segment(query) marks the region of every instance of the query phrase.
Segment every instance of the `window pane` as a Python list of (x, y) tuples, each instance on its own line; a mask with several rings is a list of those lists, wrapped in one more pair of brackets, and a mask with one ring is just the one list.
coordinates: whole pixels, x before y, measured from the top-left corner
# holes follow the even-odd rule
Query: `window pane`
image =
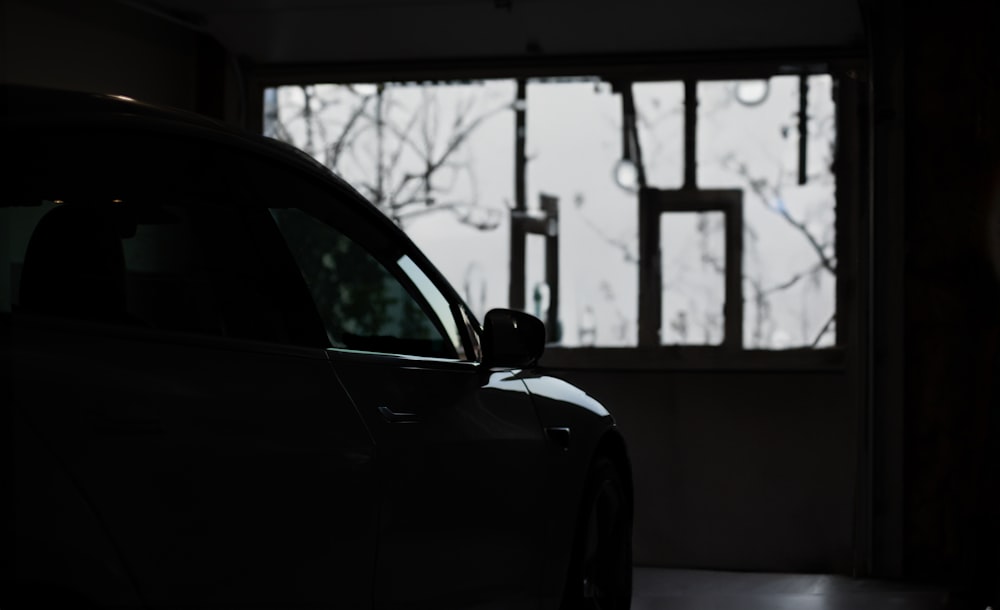
[(254, 220), (267, 219), (265, 208), (252, 208), (233, 186), (232, 174), (241, 168), (244, 159), (236, 152), (133, 129), (92, 131), (87, 128), (65, 128), (55, 132), (40, 130), (14, 136), (24, 138), (11, 176), (5, 214), (11, 233), (4, 264), (11, 310), (123, 324), (135, 327), (281, 342), (296, 340), (289, 334), (286, 313), (274, 296), (273, 278), (265, 262), (273, 259), (250, 228)]
[(546, 282), (545, 272), (546, 268), (546, 236), (538, 234), (527, 234), (525, 238), (525, 293), (528, 312), (545, 321), (549, 306), (550, 299), (549, 288)]
[(612, 173), (622, 154), (621, 131), (622, 116), (620, 95), (612, 93), (609, 84), (594, 80), (579, 82), (529, 82), (527, 90), (528, 209), (538, 209), (542, 193), (559, 197), (560, 278), (559, 313), (563, 345), (634, 346), (637, 342), (637, 195), (619, 188)]
[(395, 262), (406, 275), (433, 311), (435, 316), (444, 327), (446, 333), (452, 344), (457, 346), (461, 345), (461, 339), (452, 309), (448, 301), (418, 265), (408, 256), (408, 255), (404, 255)]
[(749, 348), (775, 349), (812, 346), (823, 347), (836, 343), (832, 320), (836, 308), (835, 181), (831, 170), (835, 139), (835, 118), (831, 77), (825, 75), (808, 77), (807, 185), (798, 185), (799, 144), (799, 79), (796, 75), (771, 78), (765, 91), (760, 82), (700, 82), (698, 88), (698, 184), (706, 188), (742, 188), (744, 192), (743, 280), (744, 286), (744, 345)]
[(665, 213), (660, 216), (662, 293), (661, 308), (661, 343), (673, 345), (720, 345), (724, 338), (725, 270), (725, 214), (721, 212), (699, 213)]
[[(296, 209), (273, 209), (272, 213), (304, 277), (333, 346), (362, 351), (454, 358), (458, 356), (458, 335), (453, 316), (447, 308), (419, 297), (423, 291), (409, 290), (401, 283), (401, 278), (411, 277), (414, 283), (422, 281), (429, 285), (429, 279), (421, 273), (410, 276), (399, 265), (400, 261), (412, 271), (415, 267), (407, 256), (392, 263), (392, 269), (338, 230)], [(445, 299), (438, 293), (437, 301)]]
[(98, 204), (68, 194), (64, 204), (45, 202), (39, 207), (11, 207), (8, 214), (32, 236), (31, 245), (11, 256), (9, 271), (15, 309), (20, 311), (125, 324), (130, 326), (280, 342), (288, 341), (283, 315), (272, 297), (269, 276), (258, 263), (259, 244), (243, 229), (243, 211), (201, 202), (189, 205), (156, 205), (137, 198), (124, 203)]
[(684, 111), (684, 87), (682, 82), (662, 82), (638, 83), (633, 85), (633, 94), (637, 117), (637, 128), (648, 186), (664, 189), (680, 188), (683, 181)]
[[(133, 237), (123, 241), (126, 264), (131, 276), (129, 297), (134, 313), (149, 324), (162, 328), (218, 334), (224, 334), (224, 324), (209, 274), (205, 272), (208, 265), (200, 248), (196, 247), (195, 237), (187, 215), (182, 210), (172, 206), (158, 210), (157, 222), (137, 224)], [(251, 303), (260, 299), (249, 300), (241, 298), (234, 300)]]

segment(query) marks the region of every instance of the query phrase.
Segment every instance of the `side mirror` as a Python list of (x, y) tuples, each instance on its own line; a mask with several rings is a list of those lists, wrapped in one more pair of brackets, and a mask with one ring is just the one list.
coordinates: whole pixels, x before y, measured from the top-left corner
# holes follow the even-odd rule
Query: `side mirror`
[(534, 316), (519, 311), (506, 309), (492, 309), (485, 316), (482, 346), (483, 352), (483, 363), (488, 366), (528, 367), (534, 365), (544, 352), (546, 336), (544, 323)]

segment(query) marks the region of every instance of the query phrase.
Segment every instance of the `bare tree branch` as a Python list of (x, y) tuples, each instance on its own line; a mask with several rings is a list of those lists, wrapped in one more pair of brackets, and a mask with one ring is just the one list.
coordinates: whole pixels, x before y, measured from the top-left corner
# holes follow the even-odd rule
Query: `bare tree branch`
[(810, 345), (811, 348), (815, 348), (819, 343), (822, 338), (827, 332), (830, 328), (835, 322), (836, 317), (836, 313), (833, 313), (821, 329), (813, 341)]
[(753, 178), (750, 174), (745, 163), (736, 163), (735, 169), (732, 168), (732, 157), (723, 159), (722, 164), (736, 172), (746, 182), (750, 189), (768, 209), (779, 214), (784, 220), (798, 231), (808, 242), (826, 270), (832, 274), (836, 274), (836, 261), (826, 254), (825, 246), (820, 243), (805, 224), (793, 218), (782, 203), (772, 204), (772, 200), (782, 202), (780, 189), (772, 186), (771, 193), (767, 192), (767, 180)]
[(625, 262), (637, 264), (639, 262), (637, 254), (632, 251), (631, 244), (622, 239), (614, 238), (608, 235), (594, 222), (585, 214), (581, 210), (580, 216), (588, 227), (596, 233), (605, 243), (622, 252)]
[(353, 110), (341, 130), (340, 134), (329, 149), (328, 160), (327, 166), (333, 169), (337, 168), (340, 156), (345, 146), (349, 146), (353, 141), (348, 139), (352, 130), (359, 120), (364, 114), (369, 100), (371, 96), (362, 96), (360, 105)]
[(813, 274), (819, 270), (825, 268), (821, 263), (817, 263), (817, 264), (804, 271), (795, 274), (786, 281), (766, 289), (761, 289), (761, 294), (767, 295), (786, 290), (792, 287), (801, 280)]

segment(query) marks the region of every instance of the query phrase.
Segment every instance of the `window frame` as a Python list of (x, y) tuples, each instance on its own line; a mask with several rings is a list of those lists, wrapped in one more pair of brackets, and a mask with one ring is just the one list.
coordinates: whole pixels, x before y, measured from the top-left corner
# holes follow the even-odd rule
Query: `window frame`
[[(837, 137), (835, 145), (836, 159), (867, 159), (866, 88), (869, 84), (868, 60), (861, 51), (819, 52), (798, 52), (789, 49), (752, 55), (731, 53), (655, 56), (605, 57), (596, 62), (589, 58), (534, 59), (530, 62), (507, 60), (398, 65), (386, 64), (359, 65), (340, 63), (312, 66), (306, 70), (274, 66), (256, 66), (247, 73), (245, 127), (261, 134), (263, 130), (265, 88), (318, 83), (396, 82), (423, 83), (501, 79), (564, 78), (595, 77), (608, 82), (756, 80), (785, 75), (829, 75), (833, 80), (836, 109)], [(835, 345), (820, 349), (800, 347), (777, 350), (721, 350), (716, 346), (684, 345), (641, 347), (548, 346), (542, 364), (557, 368), (595, 370), (748, 370), (841, 371), (865, 349), (864, 308), (868, 298), (865, 269), (858, 258), (866, 252), (866, 211), (870, 206), (870, 189), (863, 166), (838, 161), (834, 167), (836, 201), (835, 254), (838, 261), (835, 295), (837, 339)]]
[[(705, 348), (718, 348), (734, 351), (743, 351), (743, 322), (744, 312), (742, 288), (743, 250), (742, 246), (743, 222), (743, 191), (739, 189), (693, 189), (665, 190), (643, 187), (638, 196), (639, 219), (638, 347), (662, 346), (662, 292), (663, 280), (660, 255), (661, 241), (660, 221), (664, 214), (689, 212), (723, 212), (725, 219), (725, 267), (724, 320), (723, 341), (719, 346), (696, 345)], [(680, 348), (692, 347), (686, 344)]]

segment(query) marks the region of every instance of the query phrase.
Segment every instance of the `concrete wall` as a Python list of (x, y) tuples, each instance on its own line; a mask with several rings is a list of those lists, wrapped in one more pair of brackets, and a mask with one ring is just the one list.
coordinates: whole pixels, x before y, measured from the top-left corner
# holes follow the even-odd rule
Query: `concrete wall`
[(857, 412), (850, 399), (845, 375), (841, 372), (756, 371), (736, 372), (688, 371), (601, 372), (564, 370), (558, 373), (603, 402), (613, 412), (627, 440), (634, 469), (636, 499), (634, 553), (636, 564), (693, 568), (851, 573), (852, 562), (855, 488)]

